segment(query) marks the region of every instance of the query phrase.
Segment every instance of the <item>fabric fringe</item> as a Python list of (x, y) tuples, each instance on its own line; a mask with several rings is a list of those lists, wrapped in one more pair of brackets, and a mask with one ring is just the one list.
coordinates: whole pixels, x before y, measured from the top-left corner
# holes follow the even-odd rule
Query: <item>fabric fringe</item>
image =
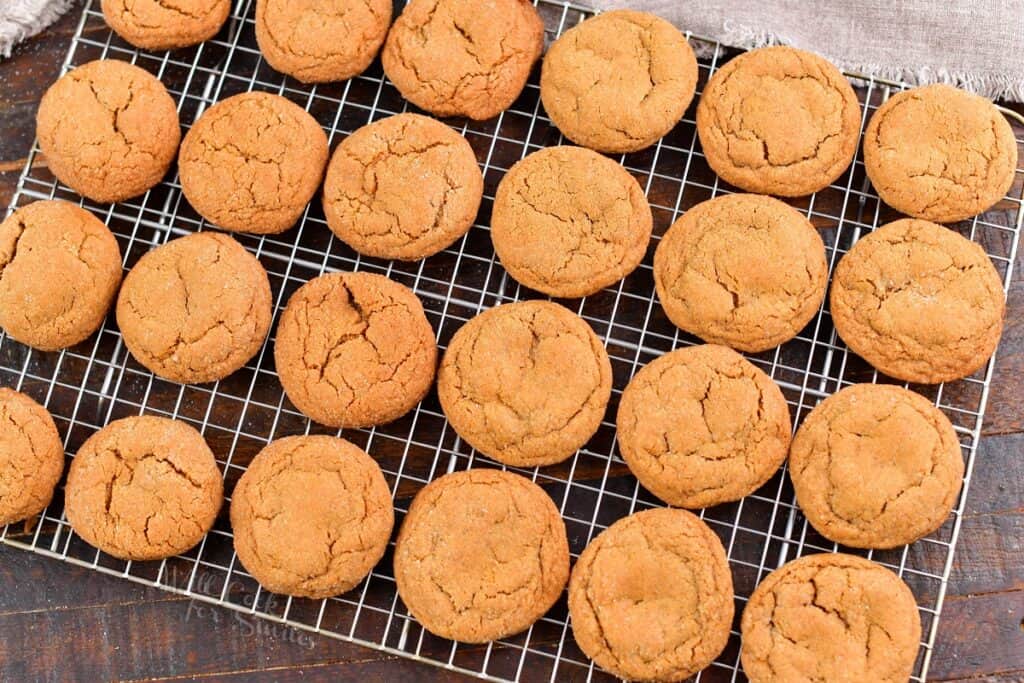
[(74, 0), (5, 0), (0, 7), (0, 59), (9, 58), (15, 45), (28, 38), (37, 34), (57, 20), (74, 4)]

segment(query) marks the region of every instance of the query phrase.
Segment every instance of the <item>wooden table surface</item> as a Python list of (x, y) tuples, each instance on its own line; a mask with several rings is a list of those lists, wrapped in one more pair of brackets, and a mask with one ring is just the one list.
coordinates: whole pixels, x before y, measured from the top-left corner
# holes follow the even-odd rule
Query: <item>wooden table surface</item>
[[(70, 672), (79, 680), (174, 680), (187, 678), (290, 681), (314, 677), (368, 680), (456, 679), (462, 676), (331, 639), (293, 631), (222, 609), (192, 603), (187, 599), (0, 545), (0, 680), (65, 680)], [(1007, 324), (1000, 349), (980, 446), (932, 661), (930, 681), (1024, 681), (1024, 393), (1024, 272), (1019, 255), (1008, 305)], [(75, 11), (43, 35), (18, 48), (13, 58), (0, 63), (0, 207), (7, 207), (34, 135), (34, 115), (42, 92), (56, 78), (79, 12)]]

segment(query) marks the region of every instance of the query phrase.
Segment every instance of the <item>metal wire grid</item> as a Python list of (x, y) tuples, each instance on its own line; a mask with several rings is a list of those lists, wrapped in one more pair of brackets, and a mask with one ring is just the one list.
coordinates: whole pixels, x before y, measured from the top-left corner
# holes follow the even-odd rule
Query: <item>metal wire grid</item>
[[(59, 494), (36, 524), (2, 528), (0, 542), (304, 629), (494, 680), (605, 679), (573, 643), (564, 598), (525, 634), (484, 646), (461, 645), (426, 634), (398, 601), (391, 571), (391, 550), (364, 583), (347, 594), (318, 602), (265, 594), (237, 562), (225, 513), (201, 545), (184, 555), (156, 563), (121, 562), (92, 549), (70, 531)], [(272, 338), (244, 369), (214, 385), (182, 386), (156, 378), (130, 358), (111, 319), (95, 337), (58, 354), (37, 353), (0, 334), (0, 383), (32, 394), (53, 412), (70, 457), (89, 434), (113, 419), (145, 412), (185, 420), (201, 430), (219, 458), (228, 493), (254, 454), (272, 439), (291, 434), (321, 432), (286, 401), (273, 371)], [(612, 404), (595, 438), (567, 463), (538, 470), (518, 470), (551, 493), (565, 520), (574, 559), (595, 535), (626, 513), (659, 505), (629, 474), (614, 448), (614, 414), (622, 388), (639, 367), (672, 348), (697, 342), (670, 324), (655, 301), (651, 271), (653, 248), (670, 223), (694, 203), (728, 191), (707, 166), (697, 142), (692, 107), (678, 127), (652, 149), (619, 158), (644, 186), (655, 216), (655, 238), (640, 269), (617, 285), (587, 299), (565, 302), (594, 327), (611, 355), (615, 380)], [(503, 172), (527, 153), (563, 140), (541, 110), (535, 76), (512, 108), (491, 122), (465, 122), (456, 127), (475, 148), (485, 176), (485, 198), (478, 224), (453, 247), (418, 264), (363, 259), (331, 236), (315, 198), (295, 229), (279, 236), (238, 237), (267, 267), (275, 297), (275, 318), (293, 291), (310, 278), (333, 269), (379, 271), (413, 288), (423, 301), (442, 348), (463, 322), (491, 305), (538, 296), (518, 286), (497, 263), (487, 231), (490, 203)], [(186, 127), (210, 104), (238, 92), (256, 89), (279, 93), (306, 107), (325, 127), (333, 144), (363, 124), (409, 108), (375, 65), (365, 74), (344, 84), (307, 88), (270, 70), (260, 59), (254, 37), (251, 0), (237, 0), (229, 24), (217, 38), (193, 49), (153, 54), (136, 51), (105, 29), (97, 0), (86, 4), (62, 71), (99, 57), (125, 59), (152, 71), (167, 84)], [(917, 596), (925, 635), (912, 680), (926, 679), (992, 375), (992, 363), (974, 376), (946, 386), (914, 388), (933, 400), (954, 422), (967, 463), (964, 491), (950, 520), (932, 536), (900, 550), (865, 553), (900, 574)], [(725, 543), (736, 586), (737, 618), (757, 581), (790, 558), (839, 548), (816, 534), (798, 511), (788, 479), (782, 471), (757, 492), (740, 501), (700, 512)], [(378, 459), (394, 495), (398, 524), (419, 487), (448, 471), (496, 464), (476, 454), (449, 429), (433, 393), (412, 414), (388, 426), (343, 433)], [(119, 239), (128, 269), (148, 248), (207, 226), (183, 199), (176, 176), (136, 200), (110, 206), (87, 203), (57, 183), (45, 169), (31, 168), (37, 147), (29, 157), (10, 210), (39, 199), (62, 198), (81, 203), (106, 221)], [(887, 381), (841, 345), (825, 307), (797, 338), (775, 350), (748, 357), (782, 385), (796, 424), (822, 398), (853, 382)], [(796, 204), (821, 230), (831, 268), (860, 235), (893, 217), (869, 187), (860, 158), (834, 185)], [(957, 228), (985, 247), (1008, 287), (1024, 214), (1024, 170), (1018, 169), (1012, 191), (1000, 208)], [(585, 7), (539, 0), (550, 40), (591, 14)], [(726, 650), (697, 680), (744, 680), (739, 663), (739, 638), (735, 629)], [(862, 125), (899, 84), (867, 78), (858, 93), (864, 107)], [(729, 55), (714, 42), (687, 36), (707, 57), (700, 59), (701, 85)]]

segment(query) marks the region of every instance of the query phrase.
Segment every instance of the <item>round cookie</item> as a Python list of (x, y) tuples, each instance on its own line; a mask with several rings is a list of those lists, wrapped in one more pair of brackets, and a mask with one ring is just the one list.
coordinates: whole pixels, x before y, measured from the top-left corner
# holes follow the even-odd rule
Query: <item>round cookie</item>
[(468, 231), (476, 217), (483, 193), (483, 177), (470, 144), (465, 138), (441, 122), (418, 114), (404, 113), (377, 121), (361, 128), (345, 139), (336, 149), (329, 164), (324, 185), (324, 211), (329, 227), (344, 242), (360, 253), (386, 259), (417, 260), (432, 255), (449, 246)]
[(879, 228), (857, 241), (835, 268), (829, 306), (836, 330), (847, 346), (881, 372), (904, 381), (929, 384), (953, 380), (973, 374), (991, 358), (1001, 335), (1005, 311), (1005, 300), (1000, 277), (981, 246), (940, 225), (917, 219), (900, 219)]
[(43, 200), (21, 207), (0, 224), (0, 326), (13, 339), (43, 351), (54, 351), (72, 346), (84, 340), (100, 327), (116, 294), (122, 275), (121, 255), (116, 238), (100, 220), (79, 206), (60, 200)]
[(54, 421), (46, 409), (28, 396), (8, 388), (0, 388), (0, 526), (31, 518), (43, 511), (49, 504), (64, 468), (64, 449)]
[(42, 97), (36, 118), (38, 142), (53, 174), (63, 183), (81, 195), (97, 202), (117, 202), (141, 195), (159, 182), (167, 172), (177, 153), (181, 135), (175, 103), (161, 82), (147, 71), (126, 62), (115, 60), (97, 60), (77, 67), (56, 81)]
[(102, 0), (101, 7), (107, 24), (123, 39), (139, 48), (151, 50), (168, 50), (191, 46), (207, 40), (216, 35), (228, 17), (231, 7), (231, 0)]
[(575, 565), (569, 585), (568, 603), (574, 637), (581, 650), (602, 668), (623, 679), (655, 681), (682, 681), (709, 665), (727, 645), (734, 612), (732, 578), (722, 542), (708, 526), (691, 513), (680, 509), (663, 508), (643, 511), (618, 520), (589, 544)]
[(552, 296), (571, 298), (590, 295), (624, 278), (637, 267), (645, 255), (652, 231), (652, 212), (640, 185), (622, 166), (612, 160), (581, 147), (561, 146), (542, 149), (522, 159), (507, 172), (499, 184), (492, 211), (491, 234), (495, 250), (505, 269), (520, 283)]
[(561, 594), (569, 574), (569, 550), (565, 526), (554, 503), (544, 490), (524, 477), (503, 471), (478, 469), (449, 474), (431, 482), (417, 494), (401, 527), (394, 552), (394, 574), (399, 594), (409, 612), (431, 633), (460, 642), (482, 643), (510, 636), (525, 630), (547, 612)]
[(728, 183), (747, 191), (789, 197), (804, 196), (827, 187), (848, 168), (855, 155), (861, 122), (861, 110), (853, 89), (836, 67), (817, 55), (790, 47), (775, 46), (757, 49), (738, 56), (717, 70), (704, 89), (697, 108), (697, 130), (706, 159), (713, 170)]
[(739, 194), (721, 196), (698, 204), (683, 214), (661, 239), (654, 256), (654, 278), (659, 299), (669, 319), (680, 328), (706, 341), (749, 352), (761, 352), (794, 338), (815, 316), (826, 293), (828, 273), (824, 244), (816, 229), (802, 214), (780, 201), (767, 196)]
[(611, 394), (611, 366), (607, 351), (588, 323), (559, 304), (543, 301), (528, 301), (497, 306), (474, 317), (457, 331), (449, 343), (438, 374), (438, 394), (443, 411), (454, 430), (476, 450), (506, 465), (530, 467), (553, 464), (567, 459), (588, 441), (600, 426)]
[(713, 344), (677, 349), (658, 358), (637, 372), (622, 394), (617, 417), (618, 442), (622, 457), (642, 485), (670, 505), (694, 509), (740, 499), (756, 490), (776, 472), (786, 458), (790, 442), (790, 414), (782, 392), (769, 376), (731, 349)]
[(200, 232), (173, 240), (146, 253), (128, 273), (117, 301), (116, 315), (125, 345), (136, 360), (158, 376), (180, 383), (202, 383), (223, 379), (242, 367), (258, 352), (269, 330), (272, 316), (271, 293), (267, 273), (257, 259), (228, 235), (212, 232)]
[(395, 521), (390, 492), (379, 465), (364, 451), (343, 439), (322, 435), (284, 437), (269, 444), (253, 460), (233, 490), (230, 513), (235, 549), (244, 568), (267, 590), (288, 595), (318, 599), (344, 593), (362, 581), (383, 556)]
[(809, 555), (790, 562), (769, 574), (755, 589), (744, 610), (741, 622), (741, 659), (744, 672), (752, 683), (773, 683), (777, 681), (876, 681), (880, 683), (902, 683), (908, 680), (918, 653), (921, 625), (914, 596), (905, 583), (893, 572), (869, 560), (841, 553)]
[(645, 149), (666, 134), (679, 122), (693, 98), (698, 76), (698, 68), (694, 53), (683, 34), (670, 23), (652, 14), (628, 10), (616, 10), (599, 14), (568, 30), (551, 45), (543, 63), (539, 92), (547, 114), (560, 131), (573, 142), (598, 151), (620, 153)]
[(869, 179), (883, 201), (899, 211), (914, 217), (945, 223), (967, 219), (985, 211), (1002, 199), (1012, 185), (1017, 163), (1018, 151), (1013, 129), (990, 100), (945, 84), (935, 84), (895, 94), (874, 113), (865, 132), (864, 163)]
[(958, 438), (948, 418), (928, 400), (909, 390), (893, 385), (860, 384), (846, 388), (824, 400), (805, 419), (793, 441), (788, 467), (800, 508), (813, 527), (826, 538), (846, 546), (861, 548), (892, 548), (914, 542), (941, 527), (954, 506), (962, 484), (964, 465)]
[(204, 112), (184, 137), (179, 160), (179, 174), (184, 195), (197, 212), (216, 226), (228, 230), (261, 234), (279, 234), (294, 225), (319, 186), (328, 156), (327, 137), (317, 121), (299, 106), (281, 96), (260, 92), (247, 92), (227, 98)]
[(276, 369), (287, 396), (300, 411), (314, 421), (333, 427), (365, 427), (387, 423), (397, 419), (415, 407), (429, 391), (435, 375), (437, 350), (433, 331), (418, 297), (407, 287), (378, 274), (349, 272), (327, 274), (310, 280), (293, 294), (281, 316), (277, 332), (274, 350)]
[(140, 416), (115, 420), (86, 440), (72, 461), (65, 489), (65, 513), (74, 531), (89, 544), (115, 557), (126, 560), (155, 560), (180, 554), (198, 544), (213, 525), (223, 498), (222, 478), (213, 454), (200, 433), (184, 422), (155, 416)]
[(257, 0), (255, 15), (255, 34), (260, 51), (270, 66), (305, 83), (320, 83), (346, 80), (361, 73), (371, 64), (386, 36), (392, 15), (392, 0)]
[(477, 120), (490, 119), (510, 107), (525, 86), (533, 64), (542, 55), (544, 40), (544, 25), (532, 3), (527, 0), (410, 0), (390, 30), (381, 55), (384, 72), (403, 96), (416, 106), (438, 116), (463, 116)]

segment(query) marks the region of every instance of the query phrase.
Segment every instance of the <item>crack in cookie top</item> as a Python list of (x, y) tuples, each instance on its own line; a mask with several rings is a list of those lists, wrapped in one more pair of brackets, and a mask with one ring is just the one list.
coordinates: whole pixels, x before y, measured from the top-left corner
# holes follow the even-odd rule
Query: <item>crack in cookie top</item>
[(105, 20), (112, 29), (128, 42), (140, 48), (151, 50), (163, 50), (181, 48), (197, 44), (214, 37), (230, 14), (231, 0), (102, 0), (101, 5)]
[(64, 448), (53, 419), (44, 407), (25, 394), (6, 388), (0, 388), (0, 526), (27, 519), (41, 513), (49, 504), (64, 467)]

